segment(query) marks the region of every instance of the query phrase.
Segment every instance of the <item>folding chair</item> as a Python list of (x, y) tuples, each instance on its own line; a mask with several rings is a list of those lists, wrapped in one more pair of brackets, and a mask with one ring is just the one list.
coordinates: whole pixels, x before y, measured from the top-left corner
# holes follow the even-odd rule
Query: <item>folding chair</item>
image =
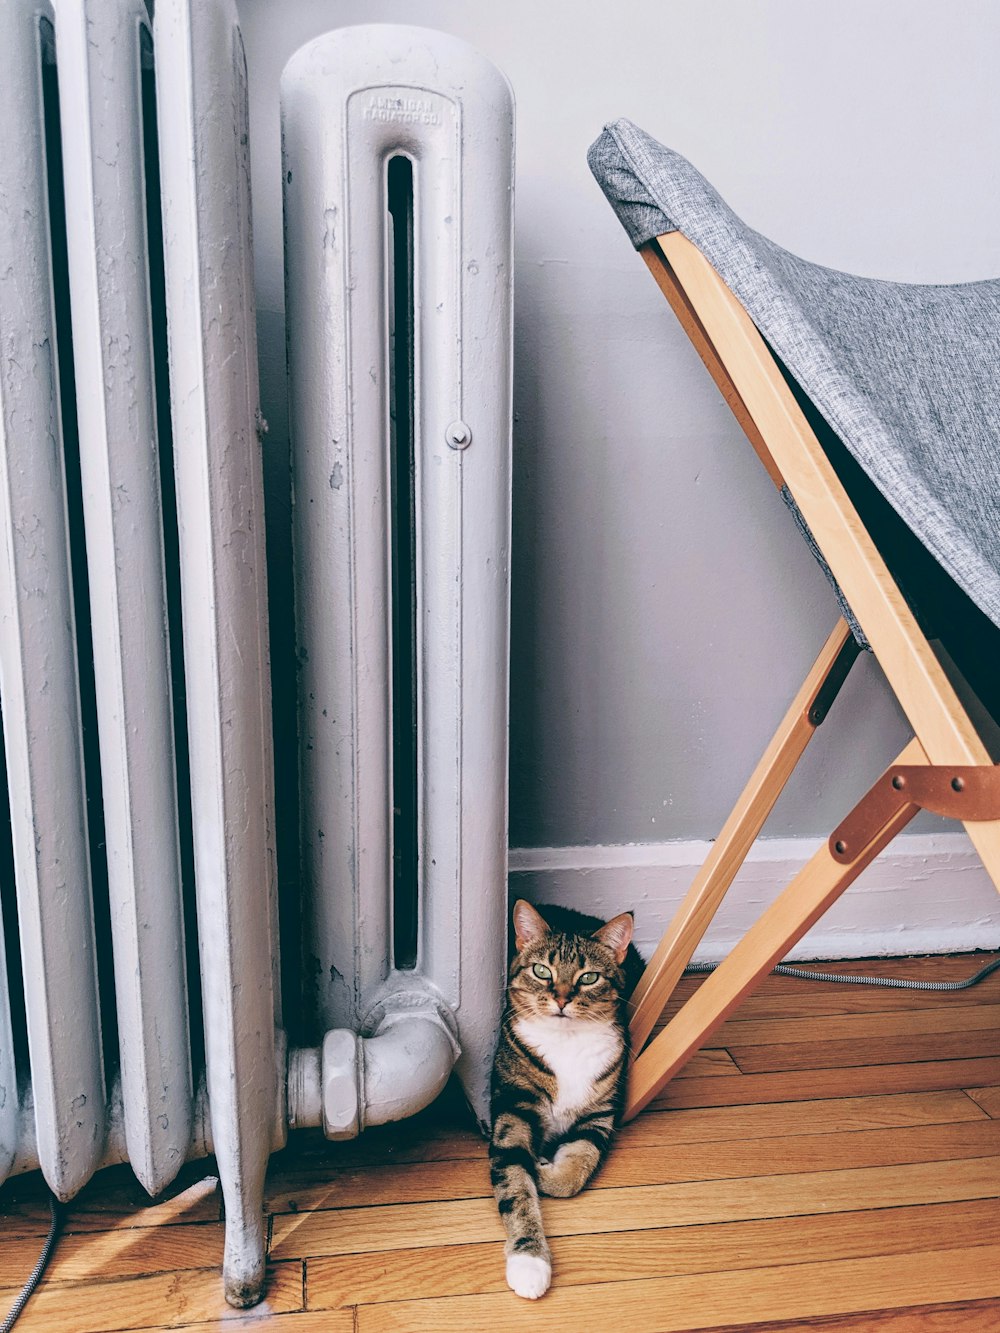
[[(635, 1116), (922, 807), (961, 820), (995, 885), (1000, 889), (1000, 779), (992, 721), (1000, 709), (1000, 280), (950, 286), (923, 286), (861, 279), (800, 260), (746, 226), (688, 162), (623, 119), (608, 126), (588, 153), (591, 169), (833, 583), (843, 613), (751, 777), (661, 942), (632, 998), (633, 1064), (625, 1118)], [(915, 734), (895, 762), (654, 1040), (643, 1046), (753, 842), (861, 648), (873, 651)]]

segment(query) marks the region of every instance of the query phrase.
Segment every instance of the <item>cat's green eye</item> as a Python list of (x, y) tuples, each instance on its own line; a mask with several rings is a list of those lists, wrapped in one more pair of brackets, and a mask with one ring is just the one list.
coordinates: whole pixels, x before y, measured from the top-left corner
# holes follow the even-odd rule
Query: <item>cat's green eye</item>
[(586, 985), (591, 985), (597, 982), (599, 978), (599, 973), (591, 970), (580, 975), (578, 979), (579, 984)]
[(548, 967), (539, 963), (533, 965), (532, 970), (535, 976), (543, 980), (551, 979), (552, 973)]

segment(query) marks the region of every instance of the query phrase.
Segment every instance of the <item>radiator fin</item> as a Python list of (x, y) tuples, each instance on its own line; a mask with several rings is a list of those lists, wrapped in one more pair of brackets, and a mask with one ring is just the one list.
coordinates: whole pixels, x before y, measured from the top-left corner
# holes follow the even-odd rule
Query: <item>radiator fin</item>
[[(295, 483), (295, 553), (300, 665), (300, 787), (303, 911), (316, 988), (309, 998), (321, 1027), (365, 1027), (387, 996), (425, 992), (441, 997), (457, 1016), (463, 1053), (458, 1068), (478, 1116), (487, 1117), (488, 1079), (503, 992), (506, 884), (507, 558), (510, 494), (512, 97), (503, 76), (467, 43), (406, 26), (365, 25), (324, 34), (297, 51), (281, 76), (291, 445)], [(412, 395), (399, 383), (411, 367), (389, 353), (389, 320), (412, 309)], [(392, 225), (388, 226), (387, 201), (404, 160), (412, 163), (412, 188), (390, 194)], [(412, 412), (412, 481), (401, 438)], [(415, 901), (416, 931), (398, 915)], [(401, 265), (408, 269), (412, 296), (396, 282)]]
[(175, 451), (198, 923), (211, 1125), (228, 1220), (224, 1269), (227, 1299), (240, 1306), (259, 1301), (264, 1279), (264, 1240), (260, 1199), (268, 1155), (285, 1138), (284, 1089), (277, 1076), (277, 929), (265, 572), (250, 209), (245, 59), (233, 4), (157, 0), (154, 24), (174, 435), (185, 443)]
[(67, 202), (70, 281), (93, 653), (100, 750), (125, 1143), (136, 1175), (152, 1195), (163, 1190), (186, 1159), (190, 1143), (192, 1095), (175, 770), (143, 171), (141, 65), (143, 37), (149, 43), (143, 0), (84, 0), (59, 14), (58, 62)]
[[(0, 675), (38, 1160), (58, 1197), (68, 1199), (85, 1183), (104, 1155), (105, 1102), (73, 599), (69, 547), (47, 192), (39, 13), (53, 19), (48, 5), (33, 0), (0, 6), (0, 50), (6, 55), (0, 102), (6, 142), (0, 160), (0, 499)], [(5, 1107), (18, 1104), (9, 1087)]]

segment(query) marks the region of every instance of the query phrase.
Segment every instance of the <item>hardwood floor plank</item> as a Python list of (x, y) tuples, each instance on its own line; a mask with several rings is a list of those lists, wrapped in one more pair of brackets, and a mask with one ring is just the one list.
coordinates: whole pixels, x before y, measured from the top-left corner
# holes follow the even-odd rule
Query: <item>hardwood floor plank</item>
[[(769, 976), (741, 1005), (734, 1018), (757, 1019), (862, 1013), (869, 1011), (916, 1010), (944, 1005), (969, 1006), (1000, 1002), (1000, 972), (995, 972), (976, 985), (961, 991), (941, 992), (810, 982), (788, 977)], [(845, 960), (801, 965), (824, 971), (937, 981), (962, 980), (972, 975), (1000, 955), (993, 953), (906, 959)], [(664, 1012), (668, 1018), (704, 982), (705, 976), (683, 976)]]
[[(917, 956), (850, 958), (804, 962), (792, 965), (824, 972), (847, 974), (874, 974), (885, 977), (908, 978), (920, 981), (952, 981), (965, 979), (1000, 957), (1000, 950), (978, 950), (977, 951)], [(798, 978), (774, 975), (767, 979), (767, 986), (778, 988), (821, 986), (821, 982), (804, 982)], [(978, 984), (975, 990), (981, 993), (996, 983), (996, 972)], [(918, 994), (933, 994), (933, 992), (914, 992)]]
[(1000, 1003), (958, 1007), (948, 1002), (947, 1006), (883, 1012), (878, 1011), (799, 1018), (753, 1020), (731, 1019), (716, 1032), (712, 1044), (722, 1047), (782, 1044), (786, 1042), (831, 1041), (891, 1036), (904, 1036), (936, 1032), (963, 1032), (993, 1028), (1000, 1029)]
[[(855, 958), (808, 961), (789, 960), (791, 966), (828, 974), (874, 975), (885, 978), (910, 979), (925, 982), (952, 982), (967, 979), (1000, 957), (1000, 950), (984, 950), (971, 952), (935, 955)], [(831, 983), (772, 973), (764, 979), (755, 994), (781, 994), (830, 988)], [(950, 998), (954, 995), (979, 995), (989, 999), (994, 988), (1000, 992), (997, 982), (997, 973), (993, 973), (968, 990), (944, 993)], [(852, 992), (856, 990), (870, 994), (881, 992), (919, 997), (936, 995), (933, 991), (896, 990), (867, 986), (850, 986), (840, 988)], [(706, 973), (685, 973), (679, 981), (676, 991), (695, 989), (705, 981)]]
[(464, 1296), (358, 1306), (357, 1333), (481, 1333), (538, 1331), (539, 1320), (564, 1328), (595, 1327), (605, 1323), (637, 1333), (671, 1333), (737, 1322), (745, 1329), (765, 1320), (810, 1318), (819, 1315), (883, 1310), (903, 1294), (908, 1304), (1000, 1297), (1000, 1247), (992, 1246), (781, 1266), (727, 1273), (712, 1283), (697, 1275), (626, 1281), (580, 1287), (555, 1287), (545, 1296), (542, 1308), (507, 1293)]
[(683, 1071), (679, 1072), (678, 1077), (708, 1077), (729, 1074), (735, 1075), (740, 1072), (728, 1051), (723, 1049), (717, 1049), (713, 1046), (696, 1052)]
[[(46, 1271), (46, 1282), (51, 1284), (68, 1281), (103, 1280), (109, 1274), (120, 1277), (162, 1273), (223, 1263), (224, 1223), (214, 1222), (153, 1228), (116, 1227), (109, 1230), (62, 1235)], [(0, 1286), (14, 1285), (31, 1271), (40, 1248), (39, 1237), (5, 1237), (0, 1255)]]
[(132, 1328), (120, 1333), (176, 1333), (179, 1327), (186, 1333), (233, 1333), (234, 1329), (248, 1325), (252, 1328), (263, 1328), (274, 1333), (354, 1333), (354, 1311), (346, 1309), (310, 1312), (272, 1313), (256, 1314), (254, 1310), (246, 1311), (240, 1317), (236, 1311), (222, 1319), (183, 1325), (163, 1324), (141, 1329)]
[[(872, 1208), (985, 1198), (996, 1194), (1000, 1158), (990, 1157), (944, 1162), (855, 1169), (589, 1191), (573, 1199), (547, 1199), (542, 1202), (546, 1231), (549, 1236), (638, 1229), (856, 1210), (859, 1199)], [(271, 1254), (280, 1259), (490, 1241), (502, 1235), (493, 1199), (480, 1199), (276, 1215), (273, 1220)]]
[[(733, 1023), (833, 1019), (859, 1016), (868, 1012), (916, 1014), (945, 1005), (955, 1011), (976, 1010), (980, 1003), (1000, 1003), (1000, 987), (990, 998), (976, 996), (979, 986), (965, 992), (914, 992), (831, 985), (811, 990), (807, 983), (800, 983), (801, 989), (798, 996), (786, 994), (755, 995), (748, 997), (727, 1021)], [(655, 1025), (658, 1031), (679, 1009), (683, 998), (676, 991)]]
[[(100, 1172), (80, 1195), (63, 1208), (63, 1230), (66, 1234), (110, 1229), (119, 1226), (149, 1228), (218, 1220), (221, 1214), (221, 1194), (216, 1176), (206, 1175), (179, 1191), (154, 1201), (149, 1199), (133, 1177), (130, 1186), (113, 1181), (106, 1184)], [(0, 1228), (5, 1236), (45, 1236), (49, 1230), (50, 1216), (47, 1188), (38, 1172), (29, 1176), (14, 1178), (0, 1192)]]
[[(850, 1212), (841, 1214), (561, 1237), (555, 1245), (556, 1283), (559, 1287), (672, 1275), (726, 1271), (786, 1264), (792, 1255), (807, 1255), (810, 1261), (904, 1253), (940, 1247), (944, 1236), (952, 1248), (974, 1246), (989, 1234), (997, 1213), (993, 1199), (932, 1206)], [(423, 1298), (505, 1291), (503, 1243), (494, 1243), (310, 1258), (307, 1262), (307, 1303), (310, 1310), (405, 1300), (417, 1293)]]
[[(619, 1143), (669, 1144), (743, 1138), (779, 1137), (812, 1132), (838, 1132), (897, 1125), (926, 1124), (986, 1118), (987, 1113), (959, 1089), (937, 1092), (901, 1093), (879, 1096), (832, 1098), (814, 1101), (766, 1103), (665, 1111), (651, 1108), (620, 1131)], [(350, 1177), (365, 1179), (365, 1171), (404, 1164), (483, 1159), (485, 1141), (477, 1134), (454, 1132), (453, 1137), (412, 1144), (391, 1154), (370, 1155), (367, 1161), (359, 1162), (357, 1153), (342, 1151), (355, 1145), (321, 1141), (304, 1150), (299, 1143), (273, 1158), (265, 1191), (265, 1206), (271, 1211), (287, 1211), (293, 1202), (305, 1207), (305, 1189), (322, 1192), (326, 1185)]]
[[(947, 1160), (1000, 1154), (1000, 1121), (972, 1121), (951, 1124), (832, 1133), (803, 1134), (790, 1137), (781, 1143), (779, 1159), (781, 1174)], [(673, 1146), (668, 1152), (660, 1145), (633, 1148), (623, 1144), (614, 1149), (591, 1188), (733, 1178), (774, 1174), (775, 1162), (774, 1145), (768, 1141), (735, 1139)]]
[[(987, 1112), (960, 1089), (941, 1091), (713, 1107), (648, 1111), (619, 1131), (618, 1146), (675, 1145), (725, 1140), (785, 1137), (813, 1133), (835, 1134), (870, 1128), (886, 1128), (987, 1119)], [(273, 1164), (266, 1187), (265, 1204), (269, 1211), (282, 1212), (312, 1206), (306, 1191), (320, 1199), (336, 1183), (347, 1203), (353, 1190), (378, 1189), (378, 1182), (401, 1166), (431, 1167), (434, 1162), (461, 1161), (482, 1162), (486, 1144), (478, 1135), (456, 1143), (452, 1153), (441, 1143), (430, 1144), (423, 1163), (412, 1163), (412, 1153), (406, 1152), (399, 1163), (377, 1162), (364, 1169), (338, 1150), (343, 1145), (324, 1143), (326, 1151), (319, 1155), (286, 1150)], [(404, 1171), (399, 1178), (404, 1190), (410, 1178)], [(371, 1202), (387, 1201), (372, 1197)]]
[(266, 1300), (252, 1312), (239, 1312), (226, 1305), (218, 1267), (176, 1271), (170, 1274), (92, 1282), (51, 1284), (43, 1279), (17, 1326), (20, 1333), (119, 1333), (123, 1330), (146, 1330), (164, 1326), (175, 1327), (215, 1321), (227, 1324), (304, 1308), (304, 1271), (300, 1262), (277, 1263), (269, 1267)]
[(484, 1196), (490, 1192), (486, 1145), (481, 1143), (474, 1158), (358, 1168), (340, 1171), (333, 1165), (328, 1178), (317, 1180), (313, 1172), (290, 1173), (268, 1185), (265, 1197), (265, 1208), (272, 1213), (297, 1212), (326, 1208), (343, 1208), (395, 1202), (404, 1203)]
[(877, 1066), (935, 1060), (943, 1056), (950, 1060), (954, 1059), (996, 1056), (1000, 1049), (1000, 1029), (988, 1028), (982, 1030), (921, 1033), (894, 1036), (856, 1037), (831, 1041), (783, 1042), (779, 1044), (731, 1045), (727, 1048), (741, 1073), (775, 1072), (787, 1070), (808, 1071), (823, 1068), (844, 1069), (859, 1066)]
[(620, 1141), (669, 1144), (705, 1142), (718, 1139), (786, 1137), (817, 1132), (833, 1134), (861, 1129), (940, 1123), (984, 1118), (987, 1113), (962, 1090), (937, 1091), (863, 1096), (683, 1109), (656, 1109), (652, 1107), (620, 1130)]
[[(933, 1161), (1000, 1154), (1000, 1122), (985, 1118), (951, 1124), (793, 1136), (781, 1145), (781, 1173)], [(285, 1193), (275, 1191), (269, 1195), (268, 1210), (278, 1213), (491, 1196), (485, 1149), (479, 1162), (447, 1162), (353, 1171), (315, 1184), (302, 1179)], [(773, 1146), (755, 1139), (672, 1145), (668, 1152), (661, 1144), (636, 1144), (623, 1134), (589, 1189), (774, 1174)]]
[(992, 1086), (966, 1089), (967, 1095), (990, 1116), (995, 1119), (1000, 1119), (1000, 1086)]
[[(989, 1300), (914, 1306), (899, 1310), (869, 1311), (862, 1315), (828, 1316), (791, 1321), (770, 1321), (754, 1324), (754, 1333), (801, 1333), (804, 1329), (812, 1333), (998, 1333), (1000, 1329), (1000, 1301)], [(703, 1333), (742, 1333), (747, 1326), (742, 1322), (703, 1330)]]
[(659, 1108), (684, 1108), (837, 1097), (967, 1088), (1000, 1081), (1000, 1058), (973, 1058), (809, 1071), (808, 1075), (795, 1071), (670, 1081), (650, 1106)]
[[(670, 1147), (674, 1152), (685, 1145), (819, 1134), (835, 1136), (867, 1129), (902, 1128), (988, 1120), (987, 1113), (963, 1092), (948, 1091), (940, 1093), (898, 1094), (886, 1097), (852, 1098), (673, 1111), (648, 1111), (620, 1131), (609, 1169), (622, 1149)], [(269, 1212), (297, 1212), (313, 1208), (354, 1206), (359, 1203), (413, 1202), (474, 1195), (485, 1180), (485, 1144), (478, 1138), (462, 1148), (462, 1157), (440, 1156), (425, 1162), (346, 1167), (333, 1150), (322, 1158), (285, 1155), (285, 1162), (269, 1174), (264, 1204)]]

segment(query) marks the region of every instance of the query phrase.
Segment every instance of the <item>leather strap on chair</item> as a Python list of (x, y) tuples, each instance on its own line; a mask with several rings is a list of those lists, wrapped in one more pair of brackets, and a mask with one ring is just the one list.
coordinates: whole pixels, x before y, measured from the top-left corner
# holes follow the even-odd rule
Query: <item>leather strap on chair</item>
[(1000, 819), (1000, 766), (922, 765), (896, 765), (889, 768), (830, 836), (829, 843), (832, 856), (842, 864), (850, 864), (859, 856), (898, 811), (908, 805), (927, 809), (937, 814), (965, 821), (984, 821)]

